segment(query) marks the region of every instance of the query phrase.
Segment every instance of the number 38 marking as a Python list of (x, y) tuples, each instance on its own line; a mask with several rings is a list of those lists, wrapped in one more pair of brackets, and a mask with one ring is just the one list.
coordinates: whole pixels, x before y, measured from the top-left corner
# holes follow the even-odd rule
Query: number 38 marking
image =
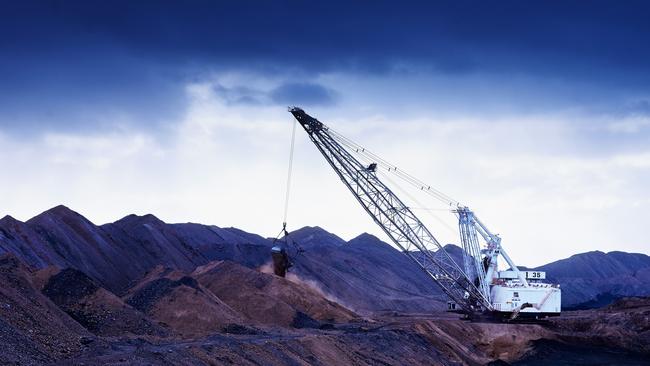
[(529, 271), (531, 272), (527, 272), (527, 278), (535, 279), (539, 279), (543, 278), (543, 272), (533, 271)]

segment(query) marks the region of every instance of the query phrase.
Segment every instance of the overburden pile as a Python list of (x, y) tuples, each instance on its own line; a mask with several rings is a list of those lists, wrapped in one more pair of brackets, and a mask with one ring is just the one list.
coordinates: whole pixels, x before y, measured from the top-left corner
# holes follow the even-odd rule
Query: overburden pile
[[(640, 254), (591, 252), (581, 254), (542, 267), (555, 274), (566, 292), (575, 291), (568, 304), (581, 309), (605, 299), (616, 302), (603, 308), (566, 312), (563, 316), (543, 324), (468, 323), (440, 310), (445, 300), (432, 282), (401, 253), (367, 233), (347, 242), (318, 227), (307, 227), (291, 233), (304, 249), (285, 279), (269, 273), (271, 240), (236, 229), (194, 224), (167, 224), (150, 215), (140, 216), (130, 215), (114, 223), (97, 226), (73, 211), (60, 205), (24, 223), (7, 216), (0, 220), (0, 364), (38, 365), (57, 362), (93, 365), (130, 364), (257, 364), (280, 365), (305, 364), (424, 364), (476, 365), (492, 362), (530, 364), (537, 358), (556, 363), (553, 354), (571, 358), (571, 352), (595, 354), (607, 361), (613, 354), (630, 364), (642, 364), (650, 354), (650, 299), (629, 295), (650, 295), (647, 278), (650, 268), (650, 258)], [(459, 247), (447, 246), (448, 251), (457, 256)]]

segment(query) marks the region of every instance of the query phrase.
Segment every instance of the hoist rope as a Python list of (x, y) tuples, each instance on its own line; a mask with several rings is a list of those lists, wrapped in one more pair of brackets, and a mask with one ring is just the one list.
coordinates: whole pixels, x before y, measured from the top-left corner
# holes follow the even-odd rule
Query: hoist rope
[[(287, 230), (287, 223), (289, 203), (291, 187), (292, 173), (293, 160), (295, 147), (295, 143), (296, 127), (298, 122), (294, 118), (293, 123), (292, 132), (290, 145), (289, 160), (285, 195), (285, 199), (283, 221), (282, 228), (278, 236), (274, 239), (273, 243), (277, 242), (280, 238), (282, 236), (286, 245), (288, 245), (290, 236)], [(295, 240), (291, 240), (292, 245), (296, 248), (297, 254), (304, 252), (304, 250)]]
[(285, 197), (284, 211), (283, 222), (283, 229), (286, 234), (286, 229), (288, 213), (290, 193), (291, 186), (292, 170), (294, 151), (295, 142), (296, 126), (298, 122), (294, 119), (293, 124), (291, 140), (290, 147), (289, 160), (287, 178)]

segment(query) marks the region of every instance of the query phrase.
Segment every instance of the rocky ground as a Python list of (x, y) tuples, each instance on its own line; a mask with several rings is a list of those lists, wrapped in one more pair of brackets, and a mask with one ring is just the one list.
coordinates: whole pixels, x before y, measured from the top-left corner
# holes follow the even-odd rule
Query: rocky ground
[(565, 312), (561, 317), (537, 324), (506, 324), (497, 322), (461, 320), (458, 315), (446, 313), (422, 314), (387, 312), (361, 316), (327, 298), (310, 284), (287, 280), (229, 262), (217, 261), (189, 272), (156, 267), (120, 299), (78, 270), (32, 271), (13, 256), (2, 256), (0, 260), (0, 363), (19, 365), (229, 365), (471, 365), (608, 364), (641, 365), (650, 363), (650, 298), (626, 298), (600, 310)]
[[(0, 284), (0, 365), (229, 365), (507, 365), (650, 365), (650, 297), (629, 297), (629, 293), (646, 294), (650, 257), (625, 253), (584, 253), (556, 263), (552, 269), (561, 278), (578, 273), (583, 277), (561, 281), (566, 292), (575, 295), (574, 305), (619, 300), (599, 309), (564, 311), (561, 317), (534, 324), (507, 324), (485, 320), (471, 322), (441, 311), (443, 299), (430, 281), (398, 251), (367, 234), (347, 242), (319, 228), (303, 228), (293, 234), (305, 251), (293, 256), (294, 266), (285, 279), (275, 276), (267, 265), (272, 241), (238, 230), (191, 224), (166, 224), (152, 216), (130, 216), (111, 224), (96, 226), (78, 214), (60, 205), (24, 223), (7, 217), (0, 220)], [(459, 255), (457, 247), (447, 246), (451, 255)]]
[(219, 364), (254, 365), (403, 365), (508, 365), (603, 365), (607, 364), (626, 365), (650, 365), (650, 353), (637, 352), (635, 347), (624, 347), (620, 344), (601, 344), (607, 338), (600, 335), (581, 333), (577, 339), (571, 324), (572, 313), (566, 319), (558, 319), (546, 324), (513, 324), (470, 322), (445, 314), (432, 316), (414, 315), (402, 316), (394, 314), (380, 316), (371, 320), (360, 320), (323, 329), (298, 329), (271, 327), (244, 327), (194, 340), (162, 340), (153, 342), (137, 338), (115, 339), (108, 345), (101, 343), (88, 347), (72, 361), (64, 361), (60, 364), (115, 365), (150, 364), (173, 365), (212, 365)]

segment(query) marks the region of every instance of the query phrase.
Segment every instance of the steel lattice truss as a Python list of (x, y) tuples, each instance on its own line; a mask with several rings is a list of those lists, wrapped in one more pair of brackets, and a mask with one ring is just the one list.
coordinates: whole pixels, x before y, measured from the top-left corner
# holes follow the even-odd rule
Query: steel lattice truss
[(346, 150), (328, 130), (327, 126), (305, 113), (302, 109), (294, 107), (289, 110), (306, 131), (312, 141), (355, 197), (372, 218), (401, 250), (421, 268), (438, 284), (448, 297), (465, 311), (469, 313), (492, 308), (483, 291), (476, 287), (425, 226), (414, 214), (377, 176), (373, 168), (365, 166)]

